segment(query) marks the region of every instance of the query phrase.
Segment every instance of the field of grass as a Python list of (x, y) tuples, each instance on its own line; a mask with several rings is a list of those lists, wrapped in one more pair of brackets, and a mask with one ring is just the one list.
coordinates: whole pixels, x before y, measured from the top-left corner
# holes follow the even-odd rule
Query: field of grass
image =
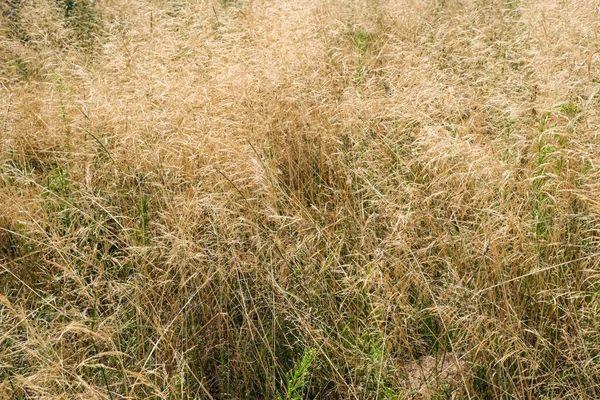
[(597, 0), (1, 0), (0, 5), (0, 399), (599, 399), (600, 395), (600, 12)]

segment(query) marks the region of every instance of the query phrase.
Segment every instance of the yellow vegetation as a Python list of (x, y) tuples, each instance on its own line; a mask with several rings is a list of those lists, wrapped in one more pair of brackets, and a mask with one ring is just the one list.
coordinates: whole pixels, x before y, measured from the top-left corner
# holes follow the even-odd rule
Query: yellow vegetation
[(336, 399), (548, 399), (600, 398), (600, 96), (600, 12), (597, 1), (529, 0), (4, 0), (0, 5), (0, 398), (81, 399)]

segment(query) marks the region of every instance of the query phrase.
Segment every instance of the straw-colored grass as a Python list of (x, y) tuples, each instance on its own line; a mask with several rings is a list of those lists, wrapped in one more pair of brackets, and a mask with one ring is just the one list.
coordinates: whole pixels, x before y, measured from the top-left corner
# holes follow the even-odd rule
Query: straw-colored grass
[(600, 395), (600, 11), (596, 0), (219, 0), (3, 0), (0, 9), (0, 399), (40, 399), (598, 399)]

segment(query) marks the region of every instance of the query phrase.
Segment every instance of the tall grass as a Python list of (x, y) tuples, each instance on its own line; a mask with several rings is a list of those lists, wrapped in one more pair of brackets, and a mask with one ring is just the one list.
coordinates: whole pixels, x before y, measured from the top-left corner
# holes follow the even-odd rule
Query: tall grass
[(389, 0), (227, 1), (197, 0), (9, 0), (0, 6), (0, 398), (173, 399), (201, 398), (512, 399), (600, 398), (600, 250), (599, 41), (600, 21), (596, 1)]

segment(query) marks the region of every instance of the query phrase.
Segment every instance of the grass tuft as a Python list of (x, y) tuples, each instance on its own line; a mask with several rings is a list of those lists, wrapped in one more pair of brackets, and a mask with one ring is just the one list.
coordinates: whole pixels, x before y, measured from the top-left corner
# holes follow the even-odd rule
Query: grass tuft
[(286, 1), (222, 0), (215, 2), (164, 0), (8, 0), (0, 3), (0, 398), (188, 399), (535, 399), (600, 398), (600, 209), (599, 88), (597, 3), (593, 1), (469, 0)]

